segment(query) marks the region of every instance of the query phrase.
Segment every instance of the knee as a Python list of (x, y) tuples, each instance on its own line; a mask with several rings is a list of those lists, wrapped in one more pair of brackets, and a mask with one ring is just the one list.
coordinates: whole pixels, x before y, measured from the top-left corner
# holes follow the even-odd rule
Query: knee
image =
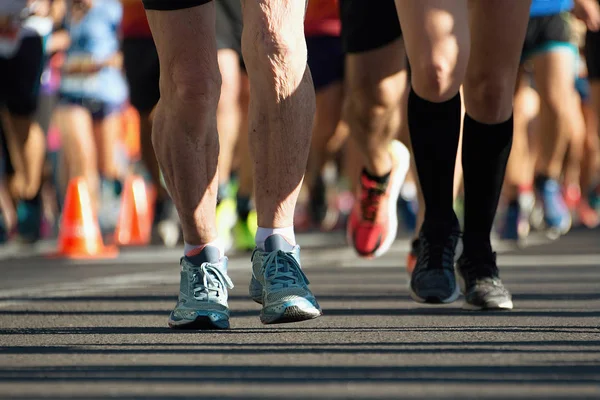
[(399, 110), (402, 93), (400, 88), (392, 82), (383, 81), (374, 85), (367, 82), (358, 84), (349, 90), (345, 113), (348, 119), (355, 122), (357, 128), (352, 131), (370, 133), (380, 131), (384, 129), (389, 119), (395, 112)]
[(470, 75), (466, 77), (464, 85), (466, 110), (470, 117), (480, 122), (488, 124), (497, 124), (505, 121), (512, 115), (515, 81), (513, 75), (509, 74), (496, 73), (493, 71), (482, 71), (482, 72)]
[(467, 64), (461, 60), (452, 60), (448, 57), (432, 56), (415, 63), (415, 65), (411, 65), (413, 90), (421, 97), (432, 102), (444, 102), (454, 97), (459, 91), (465, 68), (462, 64)]
[(242, 50), (250, 78), (260, 76), (268, 81), (274, 82), (275, 87), (289, 82), (297, 85), (307, 69), (307, 51), (305, 39), (302, 29), (302, 25), (297, 26), (284, 18), (265, 14), (253, 19), (246, 25), (242, 39)]
[(164, 63), (167, 67), (161, 74), (161, 96), (169, 102), (169, 107), (172, 107), (180, 112), (186, 112), (200, 114), (215, 113), (220, 96), (221, 86), (221, 77), (216, 59), (211, 62), (204, 59), (182, 56), (175, 56), (169, 63)]

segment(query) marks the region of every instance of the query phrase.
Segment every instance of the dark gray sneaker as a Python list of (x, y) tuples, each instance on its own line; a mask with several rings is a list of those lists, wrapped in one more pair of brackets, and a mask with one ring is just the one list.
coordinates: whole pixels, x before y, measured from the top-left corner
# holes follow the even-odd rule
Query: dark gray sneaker
[(450, 229), (442, 227), (431, 233), (422, 228), (419, 237), (419, 250), (415, 268), (411, 276), (410, 287), (410, 295), (416, 302), (433, 304), (448, 303), (454, 302), (460, 296), (460, 289), (456, 282), (454, 267), (456, 261), (462, 253), (462, 244), (459, 222), (454, 216), (454, 221)]
[(460, 285), (465, 296), (465, 302), (462, 309), (471, 310), (509, 310), (513, 308), (513, 304), (511, 294), (504, 286), (499, 277), (499, 273), (496, 261), (496, 254), (490, 250), (477, 254), (463, 254), (458, 261), (457, 268)]

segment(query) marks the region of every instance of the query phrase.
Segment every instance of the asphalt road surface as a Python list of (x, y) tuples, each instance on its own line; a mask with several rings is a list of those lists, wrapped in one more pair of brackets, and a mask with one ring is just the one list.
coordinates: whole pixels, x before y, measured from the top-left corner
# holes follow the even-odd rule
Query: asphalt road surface
[(523, 251), (499, 244), (502, 278), (514, 294), (515, 311), (498, 313), (474, 313), (460, 310), (461, 302), (440, 307), (418, 305), (409, 299), (404, 263), (408, 242), (400, 240), (384, 258), (367, 262), (358, 260), (337, 236), (302, 236), (303, 264), (325, 313), (322, 318), (304, 323), (264, 326), (258, 320), (259, 306), (248, 300), (249, 264), (247, 255), (232, 257), (229, 268), (236, 287), (230, 294), (232, 329), (228, 331), (191, 332), (171, 331), (166, 320), (178, 294), (178, 258), (181, 250), (134, 249), (123, 252), (118, 260), (78, 262), (45, 259), (30, 250), (2, 250), (0, 260), (0, 398), (49, 399), (199, 399), (340, 399), (468, 398), (489, 399), (600, 398), (600, 232), (578, 231), (552, 244), (539, 239)]

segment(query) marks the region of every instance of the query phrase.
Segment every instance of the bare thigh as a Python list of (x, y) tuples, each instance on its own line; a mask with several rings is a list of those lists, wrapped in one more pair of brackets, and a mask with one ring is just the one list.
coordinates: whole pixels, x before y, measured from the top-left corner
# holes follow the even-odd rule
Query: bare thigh
[(412, 81), (413, 90), (421, 97), (433, 102), (443, 102), (455, 96), (458, 92), (466, 70), (469, 57), (469, 32), (467, 4), (466, 0), (395, 0), (408, 56), (411, 65)]
[(406, 57), (405, 48), (402, 40), (398, 39), (390, 44), (375, 50), (357, 54), (347, 54), (346, 59), (346, 77), (345, 81), (346, 99), (350, 102), (346, 114), (347, 119), (370, 133), (382, 130), (389, 119), (391, 113), (397, 113), (400, 109), (400, 102), (406, 86)]
[(118, 161), (116, 155), (116, 147), (121, 135), (122, 122), (121, 113), (114, 113), (101, 120), (94, 122), (94, 135), (98, 156), (98, 168), (102, 175), (112, 179), (118, 179), (121, 174), (119, 170)]
[(529, 16), (530, 0), (469, 0), (469, 12), (471, 39), (471, 51), (464, 86), (466, 111), (471, 117), (480, 122), (492, 124), (506, 121), (512, 115), (512, 104), (521, 54)]
[(62, 135), (62, 143), (64, 166), (67, 174), (66, 178), (69, 180), (75, 177), (85, 177), (95, 204), (97, 201), (98, 178), (97, 157), (97, 151), (94, 139), (93, 124), (91, 116), (88, 110), (79, 106), (69, 105), (59, 107), (56, 112), (57, 121)]
[[(78, 106), (60, 106), (56, 112), (57, 118), (62, 136), (63, 145), (68, 157), (79, 159), (83, 161), (84, 157), (77, 157), (77, 151), (82, 152), (95, 161), (96, 149), (94, 141), (93, 121), (90, 114), (85, 108)], [(85, 164), (90, 166), (90, 163)]]

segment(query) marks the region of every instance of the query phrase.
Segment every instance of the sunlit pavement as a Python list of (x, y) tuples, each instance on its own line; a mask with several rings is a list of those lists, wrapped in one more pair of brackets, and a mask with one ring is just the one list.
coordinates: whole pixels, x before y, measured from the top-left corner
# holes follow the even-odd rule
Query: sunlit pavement
[(228, 331), (194, 332), (171, 331), (166, 320), (178, 294), (178, 258), (182, 251), (156, 248), (125, 250), (117, 260), (74, 262), (46, 259), (40, 254), (47, 250), (43, 245), (36, 250), (5, 249), (0, 252), (0, 398), (36, 399), (52, 398), (182, 399), (186, 398), (239, 399), (361, 398), (366, 399), (437, 398), (589, 398), (600, 399), (600, 231), (575, 231), (558, 242), (534, 241), (525, 251), (498, 244), (502, 278), (514, 295), (515, 311), (499, 313), (475, 313), (460, 310), (461, 301), (444, 307), (421, 306), (409, 300), (404, 262), (408, 243), (400, 240), (382, 259), (367, 262), (357, 259), (338, 236), (309, 235), (301, 237), (303, 265), (325, 313), (320, 319), (296, 324), (262, 326), (258, 319), (259, 306), (250, 301), (247, 294), (250, 271), (248, 255), (232, 256), (229, 269), (236, 286), (230, 294), (232, 329)]

